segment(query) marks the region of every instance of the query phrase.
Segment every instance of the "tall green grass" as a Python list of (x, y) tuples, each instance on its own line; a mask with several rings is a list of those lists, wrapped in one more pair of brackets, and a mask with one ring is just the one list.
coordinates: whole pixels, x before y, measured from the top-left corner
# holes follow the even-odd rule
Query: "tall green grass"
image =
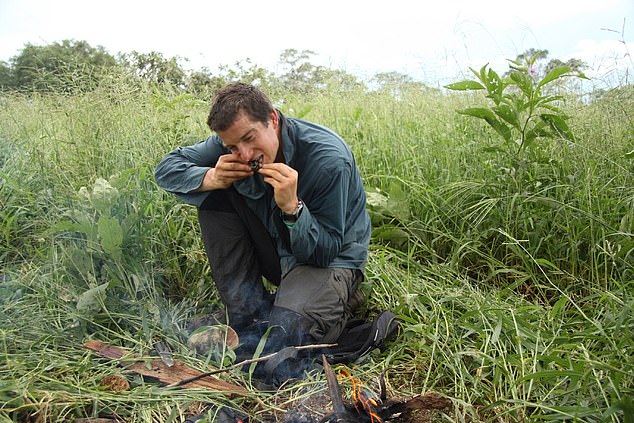
[[(365, 286), (371, 308), (393, 308), (405, 322), (398, 342), (355, 365), (353, 372), (367, 382), (387, 368), (390, 395), (410, 395), (435, 390), (452, 398), (454, 406), (434, 418), (447, 421), (518, 421), (537, 420), (622, 421), (633, 412), (634, 163), (632, 145), (634, 103), (628, 86), (588, 105), (571, 98), (567, 106), (577, 143), (547, 139), (518, 157), (507, 151), (482, 124), (454, 112), (481, 100), (476, 96), (450, 95), (434, 90), (399, 94), (356, 92), (311, 96), (271, 93), (283, 112), (330, 126), (344, 137), (353, 149), (368, 191), (374, 231)], [(172, 89), (112, 81), (91, 92), (69, 95), (3, 94), (0, 98), (0, 347), (0, 418), (10, 421), (66, 421), (81, 417), (116, 415), (127, 421), (179, 421), (206, 402), (220, 402), (224, 396), (198, 391), (168, 390), (126, 372), (132, 391), (117, 394), (99, 389), (102, 376), (122, 372), (115, 364), (99, 360), (81, 346), (86, 339), (96, 338), (146, 354), (155, 335), (170, 339), (178, 358), (204, 370), (210, 361), (196, 357), (183, 345), (185, 321), (217, 301), (196, 224), (195, 210), (159, 189), (153, 181), (153, 167), (169, 149), (207, 137), (205, 100)], [(274, 395), (252, 390), (247, 398), (231, 402), (260, 420), (300, 391), (290, 388)], [(324, 390), (321, 375), (314, 375), (301, 389)], [(231, 373), (225, 377), (248, 385), (245, 374)]]

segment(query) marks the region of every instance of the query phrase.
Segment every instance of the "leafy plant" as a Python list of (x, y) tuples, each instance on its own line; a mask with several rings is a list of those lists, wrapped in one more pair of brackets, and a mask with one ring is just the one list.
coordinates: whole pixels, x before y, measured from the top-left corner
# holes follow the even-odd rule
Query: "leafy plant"
[(460, 110), (460, 114), (485, 120), (507, 144), (517, 143), (517, 154), (540, 138), (563, 138), (569, 141), (575, 141), (574, 136), (567, 122), (569, 117), (559, 106), (565, 97), (553, 93), (548, 89), (550, 84), (564, 77), (576, 77), (587, 78), (582, 74), (572, 72), (571, 66), (557, 66), (542, 78), (538, 79), (536, 56), (526, 59), (524, 63), (509, 60), (511, 71), (507, 77), (502, 77), (486, 64), (478, 71), (471, 68), (478, 80), (465, 80), (444, 86), (449, 89), (463, 91), (486, 90), (488, 98), (494, 103), (492, 107), (473, 107)]
[(366, 192), (368, 211), (372, 220), (373, 228), (373, 237), (391, 247), (407, 251), (408, 244), (411, 239), (410, 235), (406, 230), (406, 223), (410, 220), (411, 214), (405, 194), (398, 184), (392, 183), (389, 187), (389, 192), (383, 192), (378, 189)]

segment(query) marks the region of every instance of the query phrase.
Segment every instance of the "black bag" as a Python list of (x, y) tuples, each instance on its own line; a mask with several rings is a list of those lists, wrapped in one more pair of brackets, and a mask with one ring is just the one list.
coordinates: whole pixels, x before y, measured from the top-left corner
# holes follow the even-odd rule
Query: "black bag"
[(385, 310), (380, 312), (370, 320), (366, 319), (351, 319), (346, 326), (336, 342), (337, 346), (326, 349), (325, 353), (326, 357), (331, 364), (352, 362), (357, 360), (368, 353), (375, 348), (383, 349), (385, 341), (389, 339), (397, 330), (400, 326), (400, 322), (394, 313), (388, 310)]
[(303, 373), (314, 365), (314, 360), (324, 354), (330, 364), (354, 362), (374, 349), (384, 347), (384, 342), (390, 338), (399, 328), (400, 321), (393, 312), (386, 310), (380, 312), (370, 319), (355, 318), (348, 321), (342, 333), (337, 340), (335, 347), (326, 348), (317, 352), (313, 350), (300, 350), (292, 346), (284, 348), (262, 366), (255, 367), (254, 378), (261, 380), (260, 389), (267, 390), (273, 390), (289, 379), (301, 377)]

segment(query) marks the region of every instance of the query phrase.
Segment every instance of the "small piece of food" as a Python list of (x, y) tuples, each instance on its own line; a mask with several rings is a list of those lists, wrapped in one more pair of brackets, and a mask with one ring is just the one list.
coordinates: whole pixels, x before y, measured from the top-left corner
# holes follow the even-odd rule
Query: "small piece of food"
[(252, 171), (256, 172), (260, 169), (262, 168), (263, 162), (263, 156), (261, 156), (256, 159), (250, 160), (248, 161), (248, 165), (249, 165)]

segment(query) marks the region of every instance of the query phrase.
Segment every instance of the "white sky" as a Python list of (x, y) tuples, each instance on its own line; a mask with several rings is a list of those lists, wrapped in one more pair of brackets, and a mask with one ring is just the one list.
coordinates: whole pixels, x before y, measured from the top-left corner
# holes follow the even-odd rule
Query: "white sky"
[(89, 0), (0, 0), (0, 60), (8, 61), (27, 43), (43, 45), (65, 39), (86, 40), (93, 46), (101, 45), (112, 54), (135, 50), (141, 52), (159, 51), (167, 57), (177, 56), (189, 59), (186, 67), (216, 69), (218, 65), (232, 65), (237, 61), (247, 59), (274, 72), (282, 49), (312, 50), (318, 54), (312, 62), (367, 77), (379, 72), (395, 71), (408, 74), (435, 87), (470, 75), (469, 66), (478, 68), (487, 63), (502, 73), (508, 69), (505, 59), (512, 59), (529, 48), (548, 49), (552, 58), (567, 59), (573, 57), (586, 61), (592, 67), (587, 73), (600, 82), (633, 83), (634, 56), (634, 0), (443, 0), (432, 2), (396, 0), (315, 0), (311, 1), (199, 0), (164, 1), (160, 0), (115, 0), (94, 2)]

